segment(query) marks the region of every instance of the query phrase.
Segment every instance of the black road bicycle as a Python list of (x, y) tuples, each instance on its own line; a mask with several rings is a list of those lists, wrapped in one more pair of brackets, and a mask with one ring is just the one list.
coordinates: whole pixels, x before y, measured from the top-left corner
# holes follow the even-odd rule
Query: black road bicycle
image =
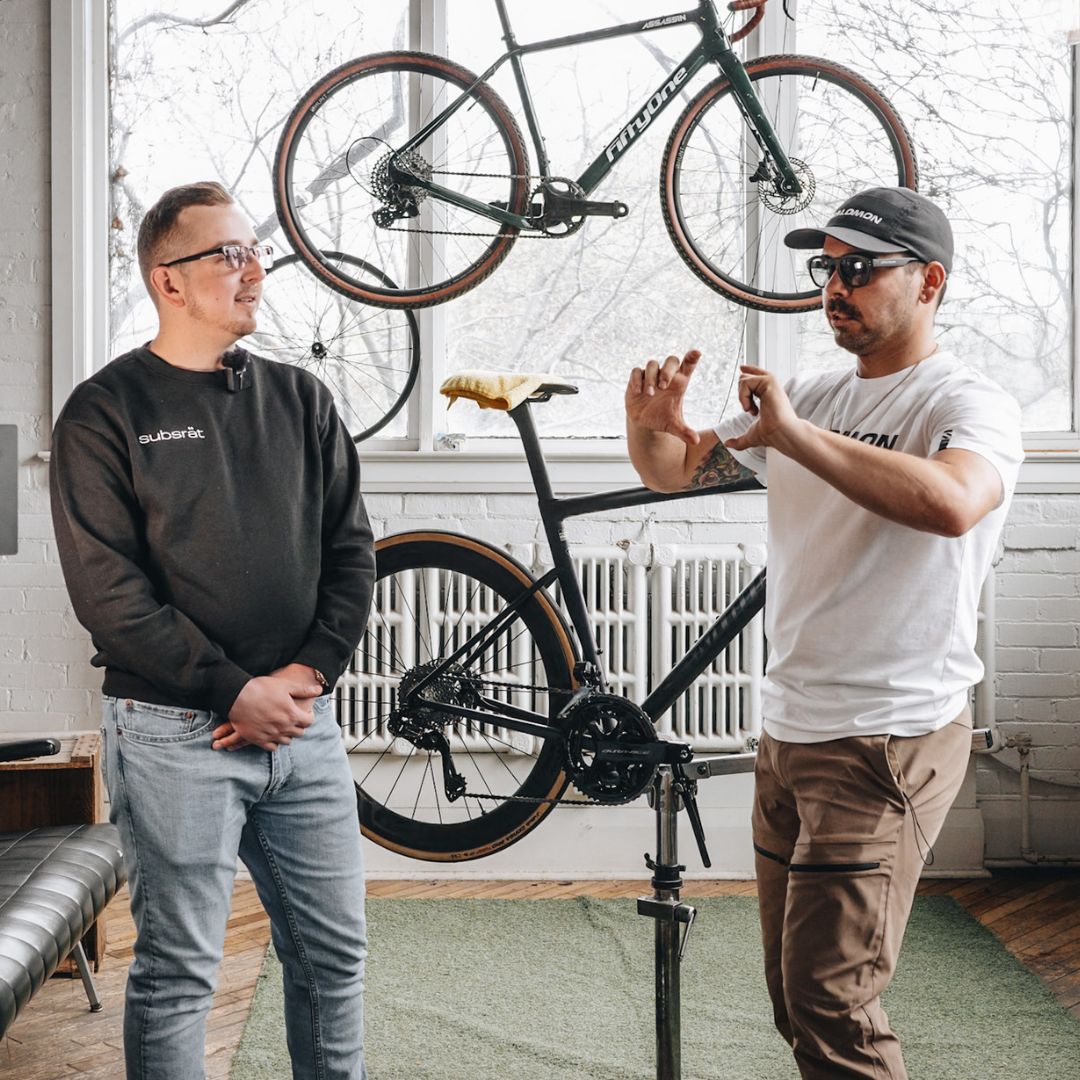
[(685, 803), (703, 854), (703, 839), (690, 776), (681, 772), (694, 757), (690, 745), (660, 739), (654, 722), (673, 706), (750, 621), (765, 602), (765, 571), (757, 575), (640, 705), (611, 692), (562, 526), (572, 516), (720, 492), (758, 488), (756, 480), (662, 495), (643, 487), (556, 499), (531, 414), (531, 404), (577, 389), (555, 381), (539, 387), (530, 399), (509, 412), (521, 436), (554, 566), (538, 579), (505, 552), (482, 541), (448, 532), (424, 531), (392, 535), (377, 543), (377, 575), (372, 616), (355, 658), (353, 676), (337, 689), (338, 718), (353, 765), (362, 831), (378, 844), (414, 858), (444, 861), (476, 859), (506, 847), (532, 830), (574, 785), (580, 797), (602, 804), (626, 803), (648, 790), (661, 764), (678, 771)]
[[(629, 209), (620, 201), (592, 201), (589, 196), (701, 69), (714, 62), (721, 72), (686, 105), (669, 136), (660, 169), (661, 207), (671, 240), (687, 264), (705, 283), (740, 304), (775, 312), (803, 312), (820, 306), (821, 296), (781, 238), (790, 228), (821, 225), (834, 208), (861, 188), (889, 185), (917, 186), (917, 165), (906, 129), (888, 100), (864, 78), (827, 59), (779, 54), (742, 63), (731, 47), (760, 17), (764, 0), (735, 0), (730, 9), (756, 7), (755, 17), (735, 35), (725, 33), (714, 0), (700, 0), (692, 10), (523, 45), (515, 39), (504, 0), (494, 0), (508, 50), (479, 76), (446, 58), (417, 52), (386, 52), (353, 59), (322, 78), (299, 100), (283, 128), (274, 166), (275, 203), (292, 248), (322, 281), (352, 299), (385, 307), (419, 307), (448, 301), (481, 283), (503, 260), (518, 236), (568, 237), (590, 216), (625, 217)], [(702, 38), (631, 117), (606, 139), (595, 159), (576, 180), (553, 175), (522, 63), (527, 54), (687, 24), (697, 26)], [(488, 81), (505, 62), (511, 65), (538, 165), (534, 175), (517, 120)]]

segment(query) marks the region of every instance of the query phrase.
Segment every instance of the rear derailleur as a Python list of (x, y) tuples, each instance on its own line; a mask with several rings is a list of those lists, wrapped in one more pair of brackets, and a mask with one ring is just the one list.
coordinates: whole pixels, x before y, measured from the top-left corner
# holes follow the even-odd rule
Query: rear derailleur
[(466, 781), (454, 766), (450, 745), (443, 730), (446, 725), (455, 722), (456, 716), (439, 709), (440, 703), (475, 708), (479, 703), (479, 692), (468, 672), (456, 665), (441, 666), (438, 676), (432, 679), (417, 693), (416, 688), (440, 662), (433, 662), (412, 668), (402, 679), (399, 691), (401, 706), (390, 715), (387, 728), (393, 737), (405, 739), (420, 750), (440, 753), (446, 798), (452, 803), (466, 794)]

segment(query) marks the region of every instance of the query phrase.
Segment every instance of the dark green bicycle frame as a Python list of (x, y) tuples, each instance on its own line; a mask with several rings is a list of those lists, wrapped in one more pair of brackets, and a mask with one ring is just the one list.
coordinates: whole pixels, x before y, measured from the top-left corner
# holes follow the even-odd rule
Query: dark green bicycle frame
[[(587, 196), (593, 191), (627, 151), (637, 142), (637, 137), (676, 98), (679, 90), (709, 62), (715, 62), (731, 83), (732, 94), (756, 142), (775, 166), (778, 183), (783, 194), (798, 194), (802, 188), (746, 72), (719, 21), (714, 0), (701, 0), (694, 10), (523, 45), (517, 44), (503, 0), (495, 0), (508, 50), (479, 77), (473, 87), (485, 83), (507, 60), (511, 62), (534, 147), (541, 176), (549, 176), (549, 161), (522, 64), (523, 55), (681, 25), (697, 24), (703, 38), (607, 145), (576, 181)], [(396, 178), (412, 187), (421, 187), (443, 201), (521, 230), (534, 227), (528, 217), (471, 198), (428, 179), (403, 171)], [(471, 86), (396, 151), (400, 155), (419, 145), (470, 99)]]

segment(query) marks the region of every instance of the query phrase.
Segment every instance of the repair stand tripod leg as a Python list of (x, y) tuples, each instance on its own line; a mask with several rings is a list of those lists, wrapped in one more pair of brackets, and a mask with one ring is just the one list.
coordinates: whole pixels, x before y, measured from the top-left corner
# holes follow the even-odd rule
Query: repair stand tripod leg
[(677, 863), (677, 816), (680, 802), (671, 766), (661, 766), (650, 797), (656, 815), (657, 837), (657, 856), (655, 861), (646, 855), (646, 864), (653, 872), (651, 897), (638, 897), (637, 913), (655, 919), (655, 974), (656, 1070), (657, 1080), (681, 1080), (680, 966), (682, 951), (679, 926), (685, 923), (688, 933), (696, 913), (695, 909), (680, 902), (679, 895), (683, 883), (680, 874), (686, 868)]

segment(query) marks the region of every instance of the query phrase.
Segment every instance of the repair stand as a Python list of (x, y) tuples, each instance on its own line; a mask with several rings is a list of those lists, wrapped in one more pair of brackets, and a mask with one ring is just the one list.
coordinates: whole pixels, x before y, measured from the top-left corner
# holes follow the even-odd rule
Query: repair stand
[[(645, 854), (646, 865), (653, 871), (651, 896), (637, 898), (638, 914), (655, 919), (655, 984), (656, 1080), (681, 1080), (681, 1032), (680, 965), (696, 914), (696, 908), (680, 902), (683, 865), (678, 864), (678, 811), (685, 807), (705, 866), (711, 865), (705, 846), (702, 826), (696, 803), (697, 780), (716, 776), (753, 771), (755, 754), (741, 753), (694, 761), (685, 766), (661, 765), (649, 796), (656, 818), (657, 858)], [(680, 924), (686, 927), (680, 938)]]

